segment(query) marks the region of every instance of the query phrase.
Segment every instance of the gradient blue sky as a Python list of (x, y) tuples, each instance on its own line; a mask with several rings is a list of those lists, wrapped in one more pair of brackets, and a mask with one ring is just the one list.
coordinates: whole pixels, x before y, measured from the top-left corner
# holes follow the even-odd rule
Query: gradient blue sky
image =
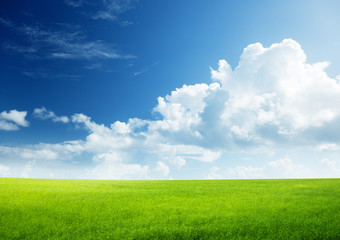
[(11, 177), (91, 178), (100, 179), (177, 179), (234, 178), (340, 177), (340, 103), (340, 30), (339, 1), (149, 1), (117, 0), (93, 1), (87, 0), (35, 1), (0, 1), (0, 176)]

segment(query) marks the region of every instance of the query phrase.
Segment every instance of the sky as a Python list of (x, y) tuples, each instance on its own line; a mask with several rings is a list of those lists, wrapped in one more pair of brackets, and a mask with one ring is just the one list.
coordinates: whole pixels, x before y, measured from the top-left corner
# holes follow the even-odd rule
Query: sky
[(335, 0), (238, 1), (224, 0), (205, 1), (135, 0), (73, 0), (47, 1), (37, 0), (16, 2), (4, 0), (0, 4), (0, 177), (33, 178), (107, 179), (247, 179), (288, 178), (340, 178), (340, 27), (340, 2)]

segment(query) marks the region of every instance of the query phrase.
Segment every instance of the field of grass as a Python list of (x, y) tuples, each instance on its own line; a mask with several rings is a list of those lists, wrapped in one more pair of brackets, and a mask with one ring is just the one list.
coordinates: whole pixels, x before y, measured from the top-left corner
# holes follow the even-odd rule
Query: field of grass
[(0, 179), (0, 239), (340, 239), (340, 179), (264, 180), (152, 181), (103, 181), (81, 180)]

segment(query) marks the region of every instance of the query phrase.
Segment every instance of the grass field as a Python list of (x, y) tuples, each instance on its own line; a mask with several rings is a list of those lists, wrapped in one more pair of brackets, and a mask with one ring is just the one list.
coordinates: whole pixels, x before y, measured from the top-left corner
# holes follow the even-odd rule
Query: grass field
[(0, 239), (340, 239), (340, 179), (269, 180), (243, 180), (147, 181), (113, 181), (67, 180), (9, 179), (0, 180)]

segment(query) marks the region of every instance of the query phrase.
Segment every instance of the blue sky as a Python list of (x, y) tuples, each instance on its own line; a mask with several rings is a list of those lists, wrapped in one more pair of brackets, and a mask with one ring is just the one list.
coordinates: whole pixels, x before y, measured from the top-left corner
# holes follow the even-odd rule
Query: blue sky
[(340, 177), (340, 54), (340, 18), (337, 12), (340, 6), (338, 1), (159, 1), (108, 0), (104, 1), (67, 0), (54, 2), (36, 1), (17, 3), (6, 1), (0, 2), (0, 70), (1, 76), (0, 99), (0, 176), (9, 177), (123, 179), (287, 178), (312, 177)]

